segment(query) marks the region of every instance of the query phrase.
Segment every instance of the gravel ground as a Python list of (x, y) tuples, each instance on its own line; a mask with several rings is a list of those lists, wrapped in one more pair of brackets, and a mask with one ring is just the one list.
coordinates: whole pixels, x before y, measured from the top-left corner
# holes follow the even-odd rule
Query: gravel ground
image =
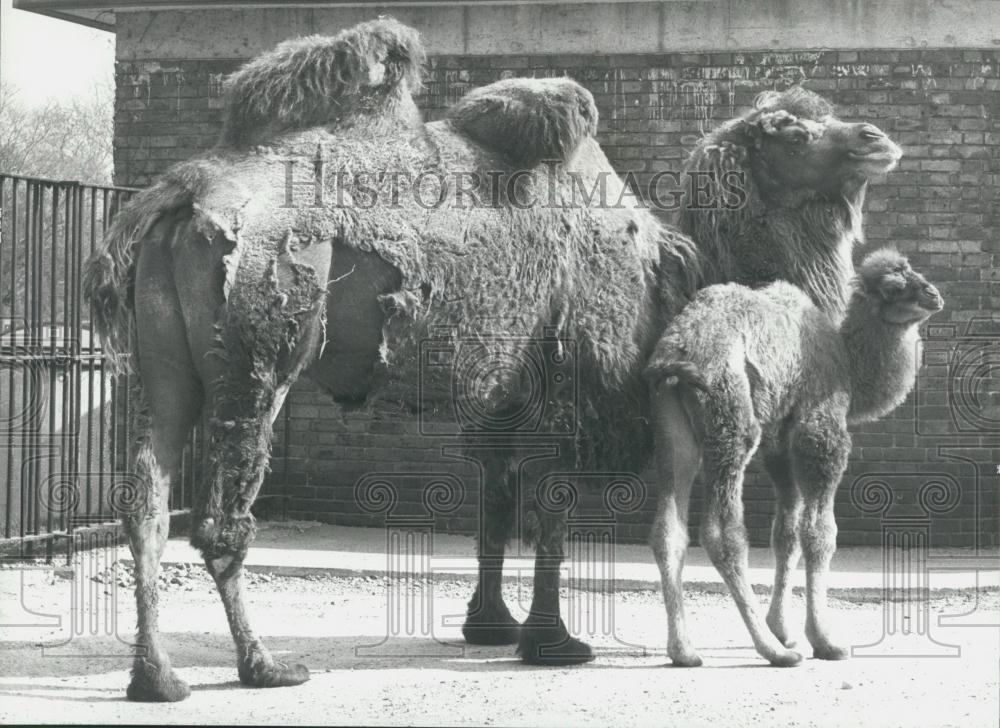
[[(128, 568), (98, 563), (78, 581), (55, 577), (48, 570), (0, 570), (0, 720), (4, 723), (141, 723), (521, 725), (908, 726), (997, 726), (1000, 631), (995, 627), (940, 627), (937, 615), (966, 615), (965, 622), (998, 623), (999, 595), (956, 591), (929, 602), (933, 639), (961, 647), (961, 656), (950, 658), (861, 658), (835, 663), (808, 660), (795, 669), (770, 669), (756, 654), (731, 599), (723, 593), (688, 592), (688, 614), (692, 635), (706, 666), (692, 670), (665, 668), (666, 619), (658, 591), (622, 591), (604, 601), (594, 592), (566, 592), (566, 614), (580, 615), (578, 632), (595, 644), (597, 661), (571, 669), (522, 666), (509, 647), (469, 647), (461, 641), (459, 626), (471, 585), (465, 582), (437, 582), (433, 589), (432, 612), (418, 607), (402, 611), (418, 617), (406, 635), (385, 640), (390, 627), (386, 605), (388, 584), (381, 578), (316, 576), (299, 578), (249, 574), (251, 611), (256, 628), (278, 659), (300, 661), (312, 668), (311, 681), (299, 687), (273, 690), (245, 690), (236, 680), (233, 651), (224, 615), (210, 579), (200, 566), (168, 568), (162, 576), (161, 627), (175, 667), (194, 689), (188, 701), (169, 705), (139, 705), (124, 701), (129, 648), (112, 635), (129, 638), (135, 622)], [(884, 605), (871, 598), (832, 601), (835, 631), (846, 644), (878, 643), (883, 630)], [(530, 598), (529, 585), (507, 585), (507, 603), (522, 618)], [(923, 655), (935, 647), (924, 635), (915, 637), (912, 646)], [(433, 627), (434, 637), (422, 633), (421, 613)], [(803, 619), (804, 602), (796, 596), (793, 611)], [(409, 591), (410, 605), (419, 604), (421, 592)], [(89, 607), (71, 611), (74, 600)]]

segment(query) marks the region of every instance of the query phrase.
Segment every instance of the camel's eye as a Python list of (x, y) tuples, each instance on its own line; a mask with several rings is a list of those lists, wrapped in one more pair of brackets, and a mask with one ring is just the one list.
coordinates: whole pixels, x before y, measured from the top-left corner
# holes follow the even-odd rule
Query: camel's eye
[(882, 277), (878, 284), (878, 288), (883, 297), (887, 299), (892, 299), (897, 297), (906, 290), (907, 285), (905, 277), (900, 272), (893, 272)]

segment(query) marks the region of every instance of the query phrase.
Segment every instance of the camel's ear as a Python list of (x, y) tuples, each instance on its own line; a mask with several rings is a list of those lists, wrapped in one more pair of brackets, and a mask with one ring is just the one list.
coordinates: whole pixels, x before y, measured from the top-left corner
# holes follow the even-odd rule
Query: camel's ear
[(741, 119), (736, 125), (734, 130), (738, 136), (737, 138), (742, 139), (744, 148), (754, 148), (759, 147), (763, 132), (759, 123)]
[(776, 107), (780, 101), (782, 95), (778, 92), (773, 90), (766, 90), (759, 93), (754, 100), (754, 108), (759, 110)]

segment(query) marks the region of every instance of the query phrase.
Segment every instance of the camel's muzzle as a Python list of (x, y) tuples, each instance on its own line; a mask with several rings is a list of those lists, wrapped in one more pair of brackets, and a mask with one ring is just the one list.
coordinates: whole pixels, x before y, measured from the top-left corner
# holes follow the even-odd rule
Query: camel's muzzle
[(921, 291), (918, 299), (920, 306), (926, 310), (934, 312), (942, 310), (944, 306), (944, 300), (937, 288), (931, 284), (927, 284)]
[(856, 142), (849, 152), (849, 156), (861, 164), (875, 168), (879, 171), (887, 171), (894, 167), (903, 154), (901, 148), (896, 144), (879, 128), (871, 124), (858, 124), (856, 132)]

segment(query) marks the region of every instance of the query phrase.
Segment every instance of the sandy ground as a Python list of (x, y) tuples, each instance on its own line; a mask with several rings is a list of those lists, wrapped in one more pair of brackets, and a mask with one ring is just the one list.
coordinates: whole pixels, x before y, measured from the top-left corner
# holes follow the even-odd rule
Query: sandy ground
[[(418, 593), (404, 605), (399, 637), (385, 638), (393, 630), (386, 608), (389, 585), (382, 578), (315, 576), (305, 578), (250, 575), (251, 610), (257, 629), (278, 659), (300, 661), (312, 668), (312, 679), (303, 686), (271, 690), (244, 689), (236, 680), (233, 651), (221, 604), (202, 568), (170, 568), (163, 576), (161, 626), (175, 666), (194, 689), (188, 701), (167, 705), (135, 705), (123, 700), (129, 663), (127, 641), (135, 621), (128, 570), (97, 563), (92, 577), (68, 581), (43, 570), (0, 570), (0, 720), (4, 723), (141, 723), (521, 725), (908, 726), (997, 726), (1000, 664), (1000, 599), (996, 593), (957, 592), (932, 598), (927, 605), (931, 632), (924, 631), (920, 605), (890, 607), (871, 599), (832, 601), (836, 633), (846, 645), (878, 644), (870, 656), (834, 663), (809, 659), (794, 669), (769, 668), (755, 653), (730, 597), (721, 593), (689, 592), (689, 627), (706, 665), (697, 669), (665, 668), (666, 617), (657, 591), (623, 591), (605, 599), (592, 592), (567, 592), (565, 605), (573, 631), (588, 637), (599, 653), (596, 662), (570, 669), (522, 666), (510, 647), (470, 648), (461, 641), (459, 626), (470, 585), (457, 582), (435, 583), (432, 602), (422, 602)], [(890, 642), (882, 637), (886, 615), (919, 627), (902, 650), (922, 657), (886, 657)], [(510, 608), (522, 617), (531, 595), (526, 583), (506, 587)], [(803, 619), (804, 603), (796, 596), (793, 613)], [(433, 637), (421, 633), (421, 624), (433, 626)]]

